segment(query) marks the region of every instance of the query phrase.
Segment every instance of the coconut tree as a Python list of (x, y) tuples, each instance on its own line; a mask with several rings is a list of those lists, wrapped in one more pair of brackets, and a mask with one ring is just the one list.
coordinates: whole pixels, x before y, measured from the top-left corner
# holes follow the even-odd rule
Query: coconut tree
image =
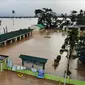
[(71, 10), (71, 13), (70, 17), (72, 22), (74, 23), (77, 19), (77, 11), (73, 10), (72, 12)]
[(36, 9), (35, 12), (35, 16), (39, 17), (39, 16), (43, 11), (40, 9)]
[[(54, 27), (56, 27), (57, 18), (56, 13), (51, 10), (53, 9), (43, 8), (39, 10), (42, 10), (40, 12), (40, 16), (38, 18), (38, 24), (40, 24), (44, 25), (47, 33), (47, 35), (49, 34), (49, 31), (48, 30)], [(45, 38), (50, 38), (50, 36), (49, 36), (45, 36)]]
[[(40, 9), (39, 13), (40, 11), (40, 16), (38, 18), (38, 24), (42, 24), (45, 25), (46, 29), (51, 28), (54, 24), (55, 26), (54, 20), (56, 23), (57, 18), (56, 13), (51, 10), (53, 9), (44, 8), (42, 9)], [(36, 11), (36, 10), (35, 9), (35, 11)]]
[(79, 14), (77, 16), (77, 24), (80, 25), (85, 25), (85, 14), (83, 10), (81, 9)]

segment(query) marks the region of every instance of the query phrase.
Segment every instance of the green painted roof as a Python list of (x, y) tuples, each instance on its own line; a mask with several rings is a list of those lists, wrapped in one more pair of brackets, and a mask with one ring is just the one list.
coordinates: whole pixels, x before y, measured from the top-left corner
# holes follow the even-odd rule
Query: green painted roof
[(19, 29), (21, 30), (13, 31), (8, 33), (2, 34), (0, 36), (0, 42), (2, 42), (8, 39), (21, 35), (32, 31), (34, 29)]
[(39, 62), (43, 64), (45, 64), (46, 63), (48, 59), (36, 57), (27, 55), (22, 55), (22, 54), (18, 57), (25, 61), (30, 61), (35, 62)]
[(41, 24), (39, 24), (35, 25), (41, 28), (41, 29), (45, 28), (45, 26)]

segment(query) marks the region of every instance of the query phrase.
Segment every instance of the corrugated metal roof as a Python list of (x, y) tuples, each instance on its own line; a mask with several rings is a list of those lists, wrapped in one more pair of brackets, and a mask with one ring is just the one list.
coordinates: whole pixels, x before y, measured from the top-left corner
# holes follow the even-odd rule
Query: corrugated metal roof
[(30, 61), (35, 62), (39, 62), (43, 64), (45, 64), (46, 63), (48, 59), (36, 57), (27, 55), (22, 55), (22, 54), (18, 57), (25, 61)]
[(45, 28), (45, 26), (41, 24), (40, 24), (35, 25), (41, 28), (41, 29), (44, 28)]
[(20, 30), (19, 30), (7, 33), (3, 34), (0, 35), (0, 42), (2, 42), (6, 40), (20, 35), (33, 31), (33, 29), (22, 29)]

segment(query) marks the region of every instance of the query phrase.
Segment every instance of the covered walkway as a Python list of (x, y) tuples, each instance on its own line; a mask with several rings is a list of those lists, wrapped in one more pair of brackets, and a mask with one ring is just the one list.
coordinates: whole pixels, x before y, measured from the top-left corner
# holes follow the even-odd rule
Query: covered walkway
[(0, 35), (0, 46), (4, 46), (8, 43), (6, 42), (13, 42), (18, 40), (18, 39), (22, 40), (21, 39), (28, 36), (29, 38), (30, 34), (32, 37), (32, 33), (33, 29), (21, 29), (16, 31), (15, 31), (3, 34)]

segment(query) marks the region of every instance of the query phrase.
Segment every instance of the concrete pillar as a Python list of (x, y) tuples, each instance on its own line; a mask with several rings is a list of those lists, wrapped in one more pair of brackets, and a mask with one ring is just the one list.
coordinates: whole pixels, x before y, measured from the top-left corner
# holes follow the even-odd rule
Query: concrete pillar
[(5, 40), (4, 42), (4, 46), (8, 45), (7, 44)]
[(28, 38), (29, 36), (28, 32), (27, 34), (26, 34)]
[(17, 42), (17, 36), (15, 39), (15, 42)]
[(31, 37), (32, 35), (32, 30), (31, 32)]
[(20, 35), (20, 40), (22, 40), (21, 36)]
[(45, 64), (43, 64), (43, 70), (45, 70)]
[(29, 33), (29, 38), (31, 35), (29, 31)]
[(29, 32), (29, 36), (32, 36), (32, 32)]
[(27, 37), (29, 37), (29, 33), (27, 33)]
[(0, 42), (0, 48), (2, 46)]
[(12, 43), (15, 42), (15, 37), (13, 40), (12, 38)]
[(79, 33), (78, 35), (80, 38), (80, 35), (81, 31), (79, 27), (78, 29)]
[(17, 40), (22, 40), (22, 37), (20, 36), (16, 37), (19, 39)]
[(4, 42), (2, 43), (0, 43), (1, 48), (3, 45), (4, 47)]
[(25, 38), (25, 34), (24, 33), (23, 38)]
[(28, 34), (28, 37), (30, 37), (30, 31)]
[(22, 59), (22, 66), (24, 66), (24, 61)]
[(26, 35), (25, 33), (25, 38), (29, 38), (29, 33), (27, 33)]
[(10, 43), (12, 43), (12, 39), (11, 38)]
[(4, 61), (6, 65), (6, 58)]
[(31, 37), (32, 36), (32, 32), (30, 32)]
[(0, 70), (2, 73), (3, 69), (3, 63), (1, 61), (0, 65), (1, 69)]
[(68, 28), (66, 28), (66, 32), (68, 32)]
[(27, 34), (25, 34), (25, 39), (27, 36)]

